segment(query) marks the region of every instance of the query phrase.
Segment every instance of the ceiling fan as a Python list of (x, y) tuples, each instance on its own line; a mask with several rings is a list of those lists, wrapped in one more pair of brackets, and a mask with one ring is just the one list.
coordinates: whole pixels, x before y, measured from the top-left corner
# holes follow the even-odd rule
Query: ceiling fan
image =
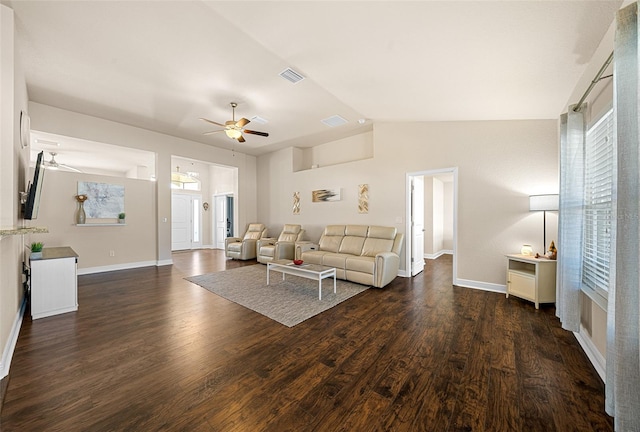
[(55, 160), (55, 156), (57, 156), (57, 152), (48, 152), (51, 156), (51, 160), (47, 161), (45, 159), (44, 163), (45, 167), (52, 169), (64, 169), (80, 173), (82, 173), (83, 172), (79, 169), (65, 164), (60, 164)]
[(253, 131), (254, 130), (242, 129), (251, 121), (245, 118), (242, 118), (236, 122), (235, 119), (235, 109), (238, 103), (232, 102), (230, 104), (232, 108), (232, 120), (227, 121), (223, 124), (208, 119), (202, 118), (200, 119), (204, 121), (224, 128), (225, 129), (215, 131), (205, 132), (204, 135), (208, 135), (224, 131), (229, 138), (235, 139), (239, 142), (246, 142), (242, 134), (243, 133), (257, 135), (265, 137), (269, 137), (269, 134), (265, 132)]

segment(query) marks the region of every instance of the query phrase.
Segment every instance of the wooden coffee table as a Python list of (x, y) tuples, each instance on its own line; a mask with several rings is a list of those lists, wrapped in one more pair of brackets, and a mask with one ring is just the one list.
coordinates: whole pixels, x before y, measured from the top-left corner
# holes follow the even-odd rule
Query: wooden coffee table
[(318, 281), (319, 299), (320, 301), (322, 298), (322, 280), (328, 278), (333, 277), (333, 283), (334, 293), (336, 293), (336, 268), (313, 264), (309, 264), (295, 265), (291, 260), (277, 260), (267, 263), (267, 286), (270, 282), (270, 271), (276, 271), (282, 273), (282, 280), (285, 280), (285, 275), (288, 274)]

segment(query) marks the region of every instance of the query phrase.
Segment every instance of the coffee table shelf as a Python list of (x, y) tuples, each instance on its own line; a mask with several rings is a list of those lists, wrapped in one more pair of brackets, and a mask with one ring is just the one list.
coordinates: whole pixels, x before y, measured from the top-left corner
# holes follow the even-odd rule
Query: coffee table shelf
[(267, 286), (270, 282), (270, 272), (274, 271), (282, 273), (282, 280), (285, 280), (285, 275), (287, 274), (318, 281), (319, 300), (322, 300), (322, 280), (328, 278), (333, 278), (333, 283), (334, 293), (336, 293), (336, 270), (335, 268), (312, 264), (295, 265), (291, 260), (277, 260), (272, 262), (267, 262)]

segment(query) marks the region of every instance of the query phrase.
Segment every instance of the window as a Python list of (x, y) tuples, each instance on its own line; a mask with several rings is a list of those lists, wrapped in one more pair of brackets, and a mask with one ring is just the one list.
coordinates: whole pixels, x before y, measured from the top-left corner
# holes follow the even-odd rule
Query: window
[(606, 299), (609, 285), (609, 269), (611, 249), (611, 236), (613, 208), (612, 195), (615, 167), (614, 117), (612, 108), (587, 130), (585, 149), (585, 183), (583, 251), (582, 262), (583, 266), (582, 275), (583, 286), (596, 292)]

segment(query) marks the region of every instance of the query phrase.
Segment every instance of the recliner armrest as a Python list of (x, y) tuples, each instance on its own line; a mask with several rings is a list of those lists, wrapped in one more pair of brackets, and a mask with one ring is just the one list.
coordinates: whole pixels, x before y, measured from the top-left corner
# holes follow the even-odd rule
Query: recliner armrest
[(275, 245), (276, 243), (276, 239), (274, 238), (262, 238), (257, 240), (257, 249), (259, 250), (262, 246), (271, 245)]
[(240, 242), (241, 240), (241, 238), (237, 237), (228, 237), (226, 238), (225, 239), (225, 249), (227, 245), (228, 246), (229, 243), (233, 243)]
[(299, 241), (295, 242), (295, 258), (300, 260), (301, 254), (309, 250), (318, 250), (319, 248), (318, 244), (308, 241)]

